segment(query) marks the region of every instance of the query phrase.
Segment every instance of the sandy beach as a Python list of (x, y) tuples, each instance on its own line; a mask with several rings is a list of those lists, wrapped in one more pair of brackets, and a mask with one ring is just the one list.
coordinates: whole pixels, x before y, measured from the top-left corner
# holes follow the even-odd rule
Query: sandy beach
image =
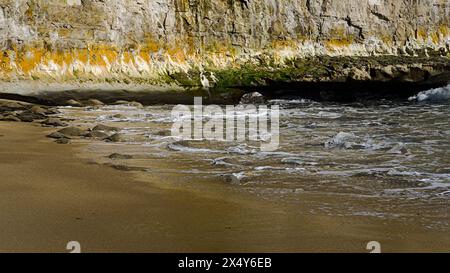
[(33, 124), (0, 122), (0, 171), (2, 175), (0, 186), (0, 252), (68, 252), (65, 245), (70, 241), (79, 241), (83, 252), (311, 252), (367, 252), (366, 243), (373, 240), (381, 241), (384, 251), (447, 251), (450, 245), (448, 232), (429, 231), (405, 223), (371, 218), (315, 216), (302, 213), (302, 208), (267, 202), (253, 198), (206, 195), (175, 189), (165, 189), (155, 186), (163, 181), (140, 181), (133, 174), (98, 165), (76, 156), (80, 151), (80, 144), (59, 145), (44, 137), (50, 130)]

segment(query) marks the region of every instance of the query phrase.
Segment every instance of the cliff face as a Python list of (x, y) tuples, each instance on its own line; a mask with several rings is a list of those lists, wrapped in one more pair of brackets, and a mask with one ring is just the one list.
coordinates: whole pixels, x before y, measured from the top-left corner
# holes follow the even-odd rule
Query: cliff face
[[(0, 80), (13, 81), (22, 79), (63, 82), (93, 80), (98, 81), (136, 82), (156, 84), (168, 83), (189, 84), (199, 82), (203, 71), (218, 71), (250, 64), (267, 67), (281, 66), (288, 60), (320, 55), (339, 56), (365, 56), (385, 54), (408, 56), (433, 54), (448, 55), (450, 43), (450, 0), (445, 0), (0, 0)], [(209, 74), (208, 81), (216, 81), (214, 74)]]

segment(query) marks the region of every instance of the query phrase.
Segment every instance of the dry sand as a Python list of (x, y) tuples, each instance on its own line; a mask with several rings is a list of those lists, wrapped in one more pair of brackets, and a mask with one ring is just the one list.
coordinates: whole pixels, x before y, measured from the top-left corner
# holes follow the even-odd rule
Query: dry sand
[(366, 243), (373, 240), (381, 241), (383, 251), (450, 251), (450, 237), (447, 231), (426, 230), (418, 226), (383, 219), (347, 217), (313, 216), (302, 212), (302, 208), (267, 202), (246, 197), (208, 196), (176, 189), (166, 189), (156, 186), (160, 181), (140, 182), (131, 174), (91, 163), (74, 155), (79, 152), (79, 144), (59, 145), (44, 137), (49, 130), (33, 124), (0, 122), (0, 252), (67, 252), (66, 245), (68, 241), (80, 241), (83, 252), (338, 252), (366, 252)]

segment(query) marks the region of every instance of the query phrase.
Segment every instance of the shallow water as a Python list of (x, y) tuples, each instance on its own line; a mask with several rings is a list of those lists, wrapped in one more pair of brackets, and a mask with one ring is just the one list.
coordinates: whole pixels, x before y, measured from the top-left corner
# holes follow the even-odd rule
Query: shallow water
[[(231, 142), (206, 140), (196, 141), (181, 141), (170, 136), (170, 131), (173, 121), (171, 114), (173, 105), (149, 106), (142, 109), (124, 106), (106, 106), (99, 108), (61, 108), (63, 115), (74, 119), (70, 124), (91, 127), (99, 123), (120, 127), (125, 141), (118, 143), (86, 140), (88, 152), (100, 162), (120, 169), (136, 171), (144, 175), (173, 175), (181, 178), (175, 182), (167, 180), (161, 183), (174, 183), (177, 187), (188, 188), (200, 191), (213, 191), (250, 194), (267, 202), (284, 202), (305, 209), (305, 213), (396, 218), (406, 221), (419, 215), (424, 225), (430, 228), (448, 228), (450, 197), (450, 105), (448, 100), (430, 103), (410, 101), (386, 101), (358, 104), (320, 103), (299, 99), (269, 101), (270, 105), (279, 105), (281, 110), (280, 125), (280, 148), (274, 152), (260, 152), (258, 142)], [(133, 155), (132, 159), (110, 159), (105, 157), (112, 153)]]

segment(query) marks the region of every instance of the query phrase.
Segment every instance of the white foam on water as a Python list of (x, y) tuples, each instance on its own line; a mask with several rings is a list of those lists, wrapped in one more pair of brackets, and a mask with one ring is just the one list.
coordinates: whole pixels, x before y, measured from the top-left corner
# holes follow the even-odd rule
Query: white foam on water
[(224, 151), (215, 150), (211, 149), (203, 148), (198, 148), (188, 147), (173, 143), (167, 145), (167, 148), (170, 150), (178, 152), (191, 153), (224, 153)]
[(257, 158), (275, 157), (294, 157), (297, 155), (292, 153), (286, 152), (278, 152), (274, 151), (276, 152), (258, 152), (256, 155)]
[(338, 113), (322, 111), (321, 111), (319, 112), (315, 115), (315, 116), (319, 118), (320, 118), (337, 119), (341, 117), (342, 117), (342, 115)]
[(222, 158), (217, 158), (212, 160), (212, 165), (216, 165), (231, 166), (237, 166), (237, 165), (226, 162), (227, 159), (230, 159), (227, 157), (220, 157)]
[(267, 101), (271, 104), (280, 105), (289, 105), (304, 104), (308, 104), (313, 103), (313, 101), (308, 99), (295, 99), (291, 100), (279, 99), (275, 99)]
[(351, 140), (355, 139), (355, 135), (353, 133), (341, 132), (339, 133), (331, 139), (329, 140), (325, 143), (325, 147), (328, 149), (335, 148), (351, 148), (352, 144), (350, 141)]
[(445, 191), (437, 194), (439, 196), (450, 195), (450, 189), (449, 191)]
[(428, 102), (433, 102), (446, 101), (450, 100), (450, 84), (444, 87), (433, 89), (421, 92), (415, 96), (409, 98), (409, 101), (414, 101), (423, 102), (427, 101)]
[(291, 157), (287, 157), (289, 158), (284, 158), (280, 161), (285, 164), (302, 165), (306, 163), (300, 158), (292, 157)]
[(296, 173), (300, 172), (302, 173), (308, 171), (304, 168), (300, 168), (296, 167), (298, 168), (286, 168), (285, 171), (289, 173)]
[(242, 180), (246, 178), (247, 178), (247, 176), (245, 172), (240, 172), (238, 173), (234, 173), (226, 175), (224, 176), (227, 178), (228, 178), (230, 183), (236, 185), (237, 185), (241, 184)]
[(253, 154), (255, 152), (254, 150), (250, 150), (246, 148), (242, 145), (238, 146), (236, 146), (227, 148), (226, 151), (227, 152), (232, 154), (245, 155)]
[(269, 166), (259, 166), (254, 168), (255, 171), (264, 171), (268, 170), (275, 171), (282, 171), (286, 169), (284, 168)]
[(392, 176), (414, 176), (418, 177), (423, 175), (419, 172), (413, 171), (402, 171), (395, 169), (390, 169), (387, 173), (387, 175)]

